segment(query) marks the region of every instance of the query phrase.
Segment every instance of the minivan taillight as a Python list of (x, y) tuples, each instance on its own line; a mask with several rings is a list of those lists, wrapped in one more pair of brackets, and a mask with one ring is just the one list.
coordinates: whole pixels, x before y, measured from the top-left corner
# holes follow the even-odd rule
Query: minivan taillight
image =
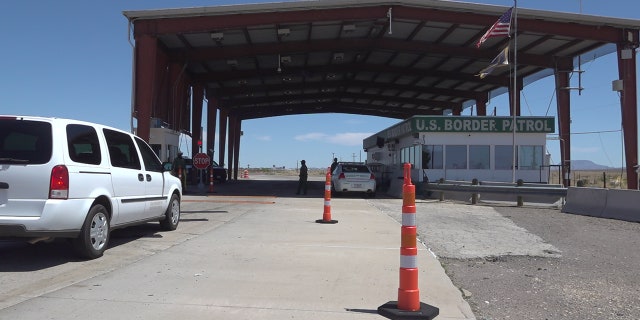
[(345, 179), (345, 177), (344, 173), (340, 173), (339, 177), (337, 178), (340, 179)]
[(67, 167), (63, 165), (57, 165), (52, 169), (51, 174), (50, 182), (49, 199), (67, 199), (69, 192), (69, 176)]
[(370, 180), (375, 180), (375, 177), (373, 173), (370, 175)]

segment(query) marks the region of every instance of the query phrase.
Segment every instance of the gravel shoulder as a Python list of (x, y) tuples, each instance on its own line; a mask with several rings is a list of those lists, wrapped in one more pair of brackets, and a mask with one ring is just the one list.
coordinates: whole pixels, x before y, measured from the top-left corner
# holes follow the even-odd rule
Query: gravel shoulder
[[(640, 224), (622, 221), (567, 214), (555, 208), (488, 204), (472, 205), (460, 202), (416, 201), (419, 237), (439, 258), (441, 263), (455, 285), (460, 289), (470, 305), (477, 319), (485, 320), (502, 319), (612, 319), (621, 320), (640, 319), (640, 236)], [(403, 202), (385, 204), (374, 199), (371, 204), (395, 219), (401, 219), (400, 209)]]

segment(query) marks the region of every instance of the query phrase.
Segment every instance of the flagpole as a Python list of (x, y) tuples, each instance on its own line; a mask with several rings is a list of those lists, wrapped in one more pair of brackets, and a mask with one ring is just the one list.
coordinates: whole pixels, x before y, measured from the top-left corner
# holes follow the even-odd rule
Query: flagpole
[[(512, 148), (513, 152), (512, 156), (512, 182), (515, 183), (516, 173), (516, 131), (517, 111), (516, 109), (518, 100), (517, 75), (517, 0), (514, 0), (514, 6), (502, 15), (481, 37), (476, 44), (477, 49), (489, 38), (496, 36), (510, 36), (512, 21), (514, 22), (514, 33), (513, 52), (514, 56), (513, 63), (513, 81), (511, 94), (513, 99), (510, 103), (512, 115)], [(507, 45), (499, 55), (491, 61), (489, 67), (482, 69), (478, 75), (481, 79), (490, 74), (493, 70), (501, 65), (508, 65), (508, 49), (511, 44), (510, 40)], [(515, 11), (515, 16), (513, 15)]]
[(513, 45), (514, 61), (512, 95), (512, 116), (513, 118), (512, 123), (513, 127), (512, 138), (512, 147), (513, 151), (512, 166), (512, 183), (516, 183), (516, 156), (517, 152), (516, 141), (516, 132), (517, 96), (518, 92), (517, 83), (517, 21), (517, 0), (514, 0), (513, 22), (514, 24), (514, 40)]

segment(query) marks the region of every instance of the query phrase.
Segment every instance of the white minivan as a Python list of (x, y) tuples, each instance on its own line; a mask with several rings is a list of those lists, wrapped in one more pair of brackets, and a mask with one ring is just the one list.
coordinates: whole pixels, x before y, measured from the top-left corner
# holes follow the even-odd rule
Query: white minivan
[(56, 238), (70, 238), (76, 251), (80, 256), (91, 259), (102, 256), (108, 245), (111, 230), (152, 221), (159, 221), (162, 230), (175, 230), (179, 224), (182, 193), (180, 180), (163, 169), (162, 163), (146, 142), (131, 133), (98, 124), (67, 119), (24, 116), (12, 116), (0, 115), (0, 238), (28, 238), (31, 242)]

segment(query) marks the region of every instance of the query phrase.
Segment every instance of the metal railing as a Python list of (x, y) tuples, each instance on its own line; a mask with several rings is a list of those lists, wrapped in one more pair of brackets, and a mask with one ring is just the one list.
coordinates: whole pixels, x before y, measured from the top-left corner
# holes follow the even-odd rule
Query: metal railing
[(478, 199), (481, 194), (502, 194), (515, 195), (518, 206), (522, 206), (524, 200), (524, 196), (545, 196), (565, 198), (567, 194), (567, 188), (559, 186), (550, 186), (538, 184), (532, 185), (524, 184), (520, 179), (516, 185), (485, 185), (479, 184), (475, 178), (471, 185), (462, 183), (454, 183), (441, 181), (434, 183), (422, 183), (421, 190), (426, 196), (438, 192), (440, 200), (443, 201), (446, 193), (468, 193), (471, 197), (472, 204), (476, 204)]

